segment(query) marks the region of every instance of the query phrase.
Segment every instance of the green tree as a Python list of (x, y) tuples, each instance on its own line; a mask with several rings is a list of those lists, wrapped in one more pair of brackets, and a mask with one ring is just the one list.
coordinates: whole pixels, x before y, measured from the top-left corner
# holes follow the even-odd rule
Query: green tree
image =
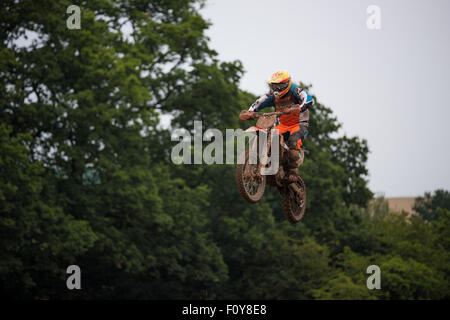
[[(39, 297), (47, 297), (65, 285), (65, 268), (76, 261), (88, 250), (93, 246), (96, 237), (87, 221), (76, 219), (56, 205), (56, 201), (48, 191), (52, 186), (45, 180), (44, 169), (39, 162), (31, 162), (28, 157), (28, 151), (23, 144), (31, 140), (29, 135), (23, 134), (12, 136), (12, 128), (0, 123), (0, 241), (1, 245), (0, 256), (0, 271), (1, 295), (32, 298)], [(56, 287), (50, 285), (55, 283), (61, 283)]]
[[(2, 267), (2, 276), (4, 280), (17, 272), (11, 267), (20, 265), (23, 270), (36, 268), (36, 274), (24, 275), (30, 285), (41, 279), (41, 285), (29, 293), (31, 297), (186, 298), (205, 297), (204, 291), (226, 279), (226, 269), (219, 250), (208, 233), (205, 207), (209, 191), (205, 186), (188, 187), (183, 180), (167, 174), (162, 149), (167, 142), (158, 137), (158, 109), (191, 80), (192, 73), (186, 70), (215, 70), (215, 62), (210, 62), (215, 53), (209, 49), (204, 31), (209, 25), (197, 12), (203, 1), (158, 1), (114, 2), (100, 0), (96, 1), (59, 1), (55, 2), (7, 1), (0, 10), (2, 34), (0, 53), (0, 122), (9, 125), (11, 139), (28, 135), (28, 140), (15, 142), (30, 160), (30, 173), (39, 169), (44, 190), (33, 196), (41, 201), (46, 213), (35, 222), (50, 225), (42, 233), (59, 244), (52, 254), (40, 253), (47, 247), (45, 239), (36, 238), (36, 248), (27, 250), (14, 238), (10, 239), (8, 247), (15, 248), (17, 260)], [(84, 290), (80, 293), (67, 292), (64, 281), (57, 289), (51, 288), (56, 271), (64, 279), (67, 264), (79, 264), (83, 272)], [(66, 7), (74, 3), (81, 7), (81, 30), (67, 30), (65, 17)], [(38, 190), (39, 179), (34, 174), (14, 188)], [(35, 39), (27, 47), (21, 44), (22, 38), (35, 35)], [(34, 267), (33, 255), (48, 262)], [(16, 159), (16, 151), (7, 149), (6, 158)], [(6, 215), (4, 223), (9, 226), (15, 219)], [(69, 233), (61, 240), (60, 232)], [(11, 198), (4, 201), (11, 207)], [(38, 228), (30, 227), (35, 232), (40, 232)], [(214, 297), (214, 291), (207, 296)]]
[(439, 189), (432, 194), (428, 192), (422, 197), (417, 197), (414, 204), (413, 208), (424, 220), (432, 221), (437, 219), (437, 209), (440, 208), (450, 210), (450, 194), (447, 190)]
[(381, 284), (382, 288), (382, 293), (385, 293), (384, 298), (395, 299), (393, 300), (404, 299), (438, 299), (442, 297), (441, 294), (442, 290), (440, 282), (433, 269), (412, 259), (404, 260), (397, 256), (390, 257), (392, 258), (387, 257), (380, 265), (382, 272), (382, 280)]
[(375, 300), (376, 296), (372, 295), (365, 285), (358, 285), (353, 282), (351, 278), (343, 274), (339, 274), (337, 277), (329, 281), (325, 286), (320, 289), (314, 291), (314, 299), (331, 300)]

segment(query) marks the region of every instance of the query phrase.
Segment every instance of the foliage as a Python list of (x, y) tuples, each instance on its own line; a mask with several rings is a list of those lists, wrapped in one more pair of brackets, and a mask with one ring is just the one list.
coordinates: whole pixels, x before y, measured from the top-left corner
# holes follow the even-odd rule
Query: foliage
[(427, 191), (423, 197), (418, 197), (415, 202), (413, 208), (423, 219), (430, 221), (437, 220), (437, 209), (440, 208), (450, 210), (450, 193), (445, 190), (440, 189), (435, 191), (433, 195)]

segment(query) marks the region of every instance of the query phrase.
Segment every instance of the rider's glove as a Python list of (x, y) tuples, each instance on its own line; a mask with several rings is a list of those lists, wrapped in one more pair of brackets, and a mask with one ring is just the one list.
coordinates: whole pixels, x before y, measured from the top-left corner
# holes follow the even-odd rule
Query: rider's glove
[(242, 120), (247, 120), (255, 117), (255, 112), (246, 110), (242, 110), (239, 117)]

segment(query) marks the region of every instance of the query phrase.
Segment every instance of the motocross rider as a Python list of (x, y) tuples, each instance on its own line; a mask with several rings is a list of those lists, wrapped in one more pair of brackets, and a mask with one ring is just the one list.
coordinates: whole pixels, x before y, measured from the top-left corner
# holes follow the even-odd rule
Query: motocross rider
[(275, 107), (275, 111), (285, 113), (279, 117), (279, 123), (275, 128), (284, 138), (289, 148), (288, 155), (289, 162), (288, 163), (288, 178), (289, 182), (296, 182), (298, 175), (298, 170), (300, 155), (300, 148), (304, 142), (308, 134), (309, 118), (309, 108), (313, 103), (312, 97), (304, 90), (298, 87), (292, 83), (291, 77), (286, 70), (274, 72), (268, 81), (270, 91), (256, 100), (250, 107), (249, 110), (243, 110), (240, 115), (240, 119), (245, 120), (256, 117), (255, 112), (259, 111), (267, 107)]

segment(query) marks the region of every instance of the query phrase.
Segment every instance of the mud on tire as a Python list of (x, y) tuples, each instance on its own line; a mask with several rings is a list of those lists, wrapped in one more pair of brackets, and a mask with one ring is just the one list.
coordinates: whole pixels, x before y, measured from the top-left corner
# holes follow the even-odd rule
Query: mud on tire
[(248, 163), (249, 159), (249, 151), (245, 149), (244, 157), (245, 155), (245, 160), (243, 164), (238, 164), (236, 167), (236, 181), (239, 192), (245, 200), (251, 203), (255, 203), (259, 201), (262, 197), (265, 191), (266, 181), (266, 177), (262, 175), (262, 179), (261, 181), (254, 190), (249, 190), (249, 181), (245, 181), (244, 176), (244, 171), (245, 167)]
[(287, 186), (279, 189), (280, 194), (282, 199), (282, 207), (286, 217), (289, 222), (293, 224), (298, 223), (303, 217), (306, 210), (306, 186), (302, 178), (300, 176), (296, 184), (300, 190), (299, 194), (292, 189), (292, 187)]

